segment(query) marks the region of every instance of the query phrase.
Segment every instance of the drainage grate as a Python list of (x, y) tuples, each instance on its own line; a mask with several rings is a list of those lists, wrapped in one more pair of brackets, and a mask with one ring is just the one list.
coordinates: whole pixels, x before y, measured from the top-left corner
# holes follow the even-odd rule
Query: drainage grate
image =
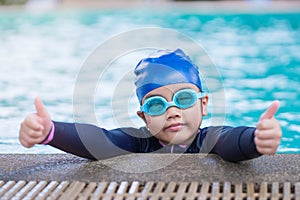
[(147, 183), (135, 182), (130, 183), (128, 182), (92, 182), (88, 183), (75, 181), (75, 182), (64, 181), (60, 182), (54, 181), (49, 182), (45, 181), (32, 181), (28, 182), (24, 181), (0, 181), (0, 199), (40, 199), (63, 199), (67, 200), (74, 199), (156, 199), (186, 199), (209, 199), (213, 200), (222, 199), (226, 200), (233, 199), (249, 200), (262, 199), (271, 200), (276, 199), (285, 200), (289, 199), (300, 200), (300, 183), (288, 183), (290, 182), (281, 183), (275, 182), (271, 183), (263, 182), (259, 184), (251, 182), (245, 183), (215, 182), (211, 183), (207, 182), (202, 183), (194, 182), (145, 182)]

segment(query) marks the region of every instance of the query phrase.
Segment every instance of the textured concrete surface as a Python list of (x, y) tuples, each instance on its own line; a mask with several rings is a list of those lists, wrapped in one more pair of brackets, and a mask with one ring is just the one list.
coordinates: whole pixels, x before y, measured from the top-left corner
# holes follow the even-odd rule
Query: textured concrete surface
[(0, 180), (24, 180), (28, 181), (33, 180), (55, 180), (59, 181), (68, 180), (76, 180), (88, 182), (97, 181), (138, 181), (142, 182), (151, 181), (163, 181), (167, 182), (174, 181), (192, 181), (203, 182), (207, 181), (211, 182), (218, 181), (220, 182), (229, 181), (234, 183), (251, 181), (259, 183), (264, 181), (269, 182), (290, 182), (294, 183), (300, 181), (300, 155), (285, 155), (263, 156), (259, 158), (239, 163), (230, 163), (225, 161), (214, 155), (190, 154), (134, 154), (98, 161), (93, 161), (81, 158), (68, 154), (0, 154)]

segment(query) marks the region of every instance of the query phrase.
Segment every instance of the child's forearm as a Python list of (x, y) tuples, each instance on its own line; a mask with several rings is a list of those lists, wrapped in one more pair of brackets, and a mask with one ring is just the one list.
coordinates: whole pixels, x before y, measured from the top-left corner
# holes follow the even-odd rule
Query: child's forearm
[[(139, 146), (133, 138), (119, 130), (113, 131), (108, 131), (93, 125), (72, 123), (54, 122), (55, 128), (53, 139), (49, 144), (50, 145), (66, 152), (71, 153), (78, 156), (86, 158), (99, 160), (100, 159), (104, 159), (133, 152), (136, 150), (134, 149), (126, 149), (126, 144), (131, 143), (133, 147), (135, 146)], [(121, 142), (121, 145), (114, 143)], [(120, 149), (124, 147), (125, 150)]]
[(259, 157), (261, 154), (257, 152), (256, 147), (254, 141), (254, 134), (255, 128), (249, 127), (245, 127), (243, 126), (234, 128), (225, 126), (225, 127), (219, 126), (221, 127), (214, 127), (208, 128), (206, 138), (205, 137), (206, 143), (210, 143), (211, 147), (205, 147), (210, 150), (210, 153), (216, 153), (224, 159), (228, 161), (237, 162), (254, 158)]

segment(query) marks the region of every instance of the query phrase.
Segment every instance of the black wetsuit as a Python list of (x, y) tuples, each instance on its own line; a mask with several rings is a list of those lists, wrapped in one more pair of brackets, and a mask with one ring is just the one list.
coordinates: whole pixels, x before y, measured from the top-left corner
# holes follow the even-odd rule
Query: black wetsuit
[(255, 128), (242, 126), (234, 128), (229, 126), (207, 127), (199, 130), (199, 131), (193, 142), (188, 146), (183, 147), (179, 145), (168, 145), (164, 146), (159, 140), (152, 136), (150, 132), (144, 127), (138, 129), (136, 128), (121, 128), (110, 130), (106, 130), (93, 125), (85, 124), (72, 123), (54, 122), (55, 127), (54, 138), (49, 144), (49, 145), (70, 153), (83, 157), (93, 159), (103, 159), (130, 153), (146, 153), (150, 152), (157, 153), (168, 153), (172, 152), (177, 153), (213, 153), (217, 154), (227, 161), (236, 162), (258, 157), (258, 156), (262, 155), (257, 152), (254, 140), (254, 134)]

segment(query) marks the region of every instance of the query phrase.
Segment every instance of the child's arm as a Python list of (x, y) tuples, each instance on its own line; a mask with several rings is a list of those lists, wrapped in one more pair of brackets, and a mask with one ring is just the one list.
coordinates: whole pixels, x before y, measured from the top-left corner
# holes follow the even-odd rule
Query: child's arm
[(66, 123), (62, 122), (52, 122), (49, 114), (45, 108), (40, 98), (35, 98), (35, 105), (37, 113), (28, 115), (21, 124), (19, 135), (19, 139), (22, 145), (28, 148), (33, 146), (36, 144), (47, 144), (78, 156), (93, 159), (102, 159), (120, 155), (132, 152), (138, 152), (140, 149), (140, 143), (138, 137), (133, 136), (140, 133), (140, 129), (129, 128), (117, 129), (109, 131), (89, 124)]
[(282, 136), (282, 132), (278, 121), (274, 118), (274, 114), (275, 114), (279, 107), (279, 101), (274, 101), (272, 105), (268, 108), (266, 112), (262, 114), (258, 123), (256, 129), (251, 127), (209, 127), (202, 130), (203, 134), (203, 142), (201, 147), (200, 152), (211, 153), (215, 153), (219, 155), (224, 159), (229, 161), (236, 162), (258, 157), (263, 154), (275, 154), (279, 145)]
[(90, 124), (69, 123), (61, 122), (54, 122), (55, 128), (54, 136), (49, 145), (57, 148), (69, 153), (86, 158), (99, 160), (121, 155), (127, 154), (133, 152), (140, 152), (140, 142), (138, 137), (133, 136), (142, 132), (138, 129), (132, 128), (120, 128), (112, 130), (106, 130)]
[(242, 126), (238, 127), (220, 126), (215, 127), (207, 127), (201, 131), (203, 141), (200, 150), (201, 153), (214, 153), (219, 155), (225, 160), (233, 162), (237, 162), (246, 160), (254, 158), (261, 156), (261, 154), (257, 151), (256, 146), (254, 142), (254, 134), (255, 128), (251, 127)]

